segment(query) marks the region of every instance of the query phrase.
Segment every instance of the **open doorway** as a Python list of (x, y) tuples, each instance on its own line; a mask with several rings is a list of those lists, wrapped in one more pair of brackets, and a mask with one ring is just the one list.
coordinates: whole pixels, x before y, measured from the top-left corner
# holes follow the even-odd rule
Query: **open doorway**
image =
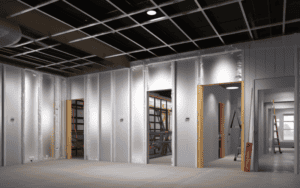
[(166, 165), (171, 165), (172, 151), (172, 107), (171, 90), (162, 90), (160, 91), (149, 91), (148, 94), (148, 133), (148, 158), (149, 164)]
[(84, 159), (84, 100), (82, 99), (77, 99), (75, 100), (68, 100), (67, 103), (67, 159)]
[(242, 82), (227, 83), (211, 85), (205, 85), (198, 86), (198, 119), (201, 121), (198, 121), (198, 168), (224, 168), (229, 169), (244, 170), (244, 113), (244, 83)]

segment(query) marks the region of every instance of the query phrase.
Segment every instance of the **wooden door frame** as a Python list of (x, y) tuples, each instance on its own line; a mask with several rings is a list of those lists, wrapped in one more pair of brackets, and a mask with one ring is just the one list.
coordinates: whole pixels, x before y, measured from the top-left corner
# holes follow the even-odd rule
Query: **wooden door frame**
[(220, 83), (216, 84), (202, 85), (198, 85), (197, 88), (197, 168), (204, 168), (204, 161), (203, 140), (203, 123), (204, 116), (203, 118), (204, 106), (204, 87), (206, 86), (210, 86), (228, 84), (240, 83), (241, 85), (241, 170), (245, 172), (245, 159), (244, 154), (245, 144), (244, 137), (245, 133), (244, 124), (244, 81), (237, 81), (239, 82)]

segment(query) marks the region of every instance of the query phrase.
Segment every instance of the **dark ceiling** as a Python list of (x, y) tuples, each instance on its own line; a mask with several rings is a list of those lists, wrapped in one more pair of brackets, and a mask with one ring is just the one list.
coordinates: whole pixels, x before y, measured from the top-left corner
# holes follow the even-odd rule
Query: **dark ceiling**
[[(20, 25), (23, 35), (22, 39), (13, 47), (0, 48), (0, 57), (18, 61), (23, 66), (66, 76), (70, 76), (124, 67), (129, 67), (130, 61), (155, 57), (225, 45), (295, 33), (300, 30), (300, 0), (196, 0), (136, 0), (85, 0), (81, 1), (69, 0), (0, 0), (0, 16)], [(149, 17), (146, 12), (151, 9), (156, 10), (157, 14)]]

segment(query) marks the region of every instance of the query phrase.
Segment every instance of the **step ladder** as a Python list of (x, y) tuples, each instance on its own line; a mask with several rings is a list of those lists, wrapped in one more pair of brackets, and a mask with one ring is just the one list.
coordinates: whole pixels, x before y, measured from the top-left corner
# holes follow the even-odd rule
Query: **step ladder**
[[(280, 154), (282, 153), (281, 150), (279, 138), (278, 131), (277, 120), (275, 110), (274, 99), (273, 101), (274, 115), (275, 121), (274, 125), (275, 127), (275, 131), (273, 132), (276, 132), (276, 136), (277, 138), (276, 139), (277, 141)], [(274, 153), (276, 153), (275, 149), (275, 145), (274, 148)]]
[[(240, 153), (241, 155), (241, 126), (238, 116), (237, 118), (240, 130), (239, 133), (238, 145), (237, 149), (235, 153), (234, 161), (236, 161), (237, 158)], [(236, 111), (235, 109), (231, 124), (230, 128), (232, 128), (236, 112)]]

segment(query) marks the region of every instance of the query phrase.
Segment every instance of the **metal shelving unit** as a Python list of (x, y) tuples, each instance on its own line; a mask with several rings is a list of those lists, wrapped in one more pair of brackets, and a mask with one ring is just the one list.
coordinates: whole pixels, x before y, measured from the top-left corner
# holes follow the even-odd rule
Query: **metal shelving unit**
[[(169, 102), (172, 100), (161, 97), (158, 97), (153, 95), (149, 95), (149, 101), (152, 97), (155, 104), (151, 105), (149, 104), (148, 125), (149, 123), (148, 129), (149, 147), (148, 149), (149, 159), (155, 158), (168, 155), (172, 155), (172, 151), (171, 147), (172, 139), (171, 141), (172, 132), (170, 129), (171, 116), (172, 110), (168, 108), (168, 100)], [(166, 104), (165, 109), (163, 104)], [(157, 101), (159, 101), (159, 104), (157, 104)]]
[[(84, 123), (79, 123), (78, 120), (84, 120), (84, 117), (79, 117), (79, 112), (77, 112), (81, 109), (83, 110), (84, 108), (84, 101), (82, 100), (75, 100), (75, 104), (74, 105), (72, 101), (72, 157), (83, 157), (84, 153), (83, 154), (84, 148), (83, 150), (84, 144), (84, 131), (82, 130), (77, 130), (80, 128), (77, 126), (81, 125), (84, 125)], [(83, 116), (83, 111), (82, 113)], [(83, 104), (80, 104), (81, 103)]]

